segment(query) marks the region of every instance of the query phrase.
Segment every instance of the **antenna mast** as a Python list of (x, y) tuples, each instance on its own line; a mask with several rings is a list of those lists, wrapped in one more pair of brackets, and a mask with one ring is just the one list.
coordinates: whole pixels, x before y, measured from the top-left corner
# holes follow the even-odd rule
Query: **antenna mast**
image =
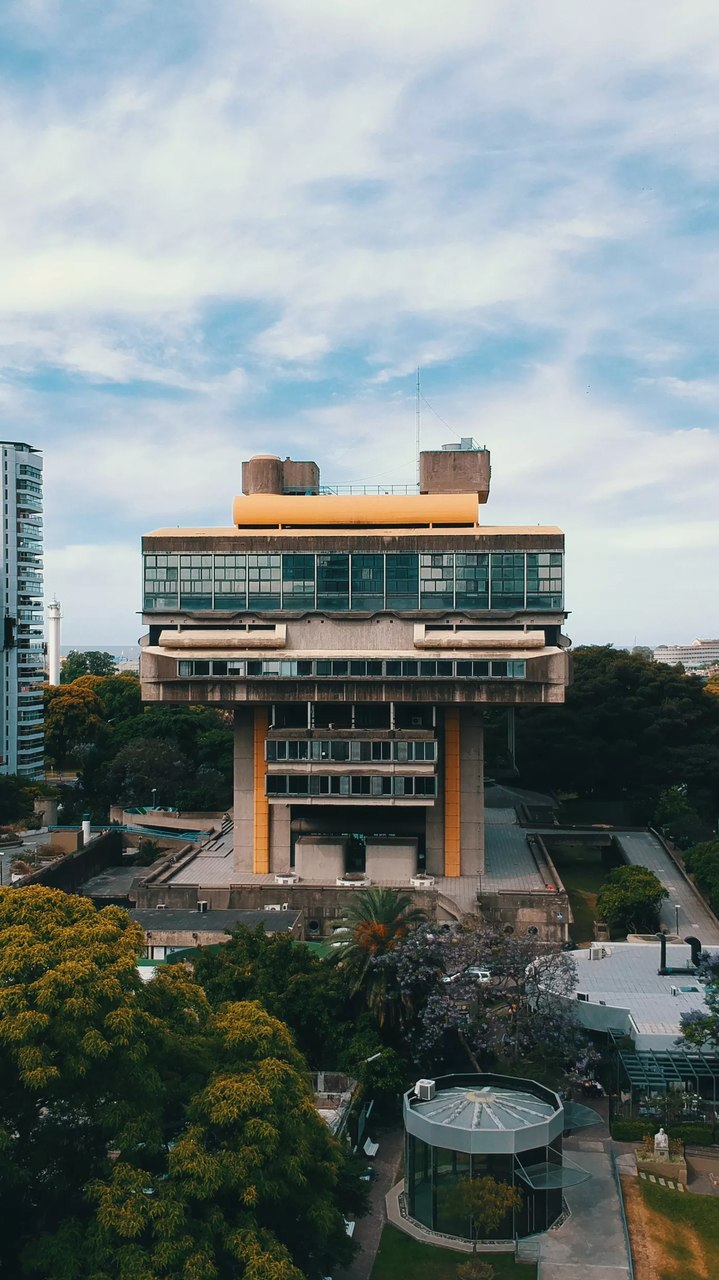
[(418, 489), (420, 484), (420, 445), (421, 423), (421, 395), (420, 368), (418, 365), (416, 373), (416, 481)]

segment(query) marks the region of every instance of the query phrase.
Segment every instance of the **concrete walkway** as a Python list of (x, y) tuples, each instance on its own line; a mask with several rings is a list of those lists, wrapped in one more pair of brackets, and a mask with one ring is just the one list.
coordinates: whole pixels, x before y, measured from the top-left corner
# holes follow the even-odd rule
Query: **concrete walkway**
[(675, 904), (679, 904), (679, 933), (682, 938), (694, 934), (704, 945), (719, 945), (719, 928), (694, 886), (686, 879), (658, 839), (648, 832), (628, 832), (616, 831), (615, 835), (629, 864), (646, 866), (654, 872), (669, 893), (669, 897), (661, 906), (661, 922), (672, 934), (675, 929)]
[(334, 1272), (336, 1280), (369, 1280), (386, 1220), (385, 1197), (396, 1180), (403, 1148), (404, 1132), (399, 1129), (382, 1134), (373, 1134), (374, 1139), (379, 1142), (379, 1151), (373, 1162), (377, 1179), (370, 1184), (370, 1211), (364, 1218), (358, 1219), (353, 1239), (361, 1248), (350, 1267)]
[(572, 1214), (562, 1226), (541, 1236), (538, 1275), (538, 1280), (629, 1280), (630, 1271), (618, 1193), (615, 1184), (607, 1142), (575, 1139), (564, 1144), (567, 1156), (591, 1175), (584, 1183), (566, 1190), (565, 1197)]

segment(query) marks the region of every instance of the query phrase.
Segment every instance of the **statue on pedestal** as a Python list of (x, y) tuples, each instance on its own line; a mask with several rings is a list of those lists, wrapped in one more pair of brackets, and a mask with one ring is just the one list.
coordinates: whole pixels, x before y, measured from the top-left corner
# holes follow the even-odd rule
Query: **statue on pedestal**
[(662, 1126), (659, 1131), (655, 1134), (654, 1141), (654, 1156), (656, 1160), (669, 1160), (669, 1138)]

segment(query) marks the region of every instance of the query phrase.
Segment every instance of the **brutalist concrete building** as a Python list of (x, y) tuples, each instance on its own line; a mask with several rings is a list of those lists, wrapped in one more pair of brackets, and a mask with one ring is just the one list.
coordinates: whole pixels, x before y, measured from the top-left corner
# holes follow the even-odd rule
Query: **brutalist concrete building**
[(563, 702), (569, 672), (568, 641), (562, 634), (564, 537), (559, 528), (480, 525), (479, 513), (490, 492), (490, 454), (469, 441), (421, 454), (419, 491), (323, 490), (316, 463), (257, 456), (243, 465), (243, 494), (234, 500), (232, 527), (160, 529), (144, 537), (144, 620), (148, 628), (141, 657), (142, 696), (153, 703), (210, 705), (233, 712), (235, 728), (233, 871), (235, 883), (273, 882), (337, 885), (365, 881), (408, 885), (417, 875), (433, 877), (444, 891), (484, 872), (483, 707)]

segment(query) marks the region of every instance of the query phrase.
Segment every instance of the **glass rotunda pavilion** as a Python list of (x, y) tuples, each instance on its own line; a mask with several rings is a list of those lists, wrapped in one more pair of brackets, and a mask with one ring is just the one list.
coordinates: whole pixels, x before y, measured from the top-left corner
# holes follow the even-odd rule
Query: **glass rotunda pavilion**
[(589, 1175), (563, 1164), (562, 1139), (565, 1123), (564, 1108), (557, 1094), (533, 1081), (491, 1074), (450, 1075), (420, 1082), (404, 1096), (406, 1155), (405, 1199), (408, 1216), (432, 1230), (470, 1239), (473, 1224), (460, 1209), (450, 1191), (461, 1180), (471, 1177), (491, 1176), (522, 1190), (522, 1207), (500, 1224), (495, 1238), (506, 1240), (546, 1230), (562, 1213), (562, 1188), (582, 1181)]

